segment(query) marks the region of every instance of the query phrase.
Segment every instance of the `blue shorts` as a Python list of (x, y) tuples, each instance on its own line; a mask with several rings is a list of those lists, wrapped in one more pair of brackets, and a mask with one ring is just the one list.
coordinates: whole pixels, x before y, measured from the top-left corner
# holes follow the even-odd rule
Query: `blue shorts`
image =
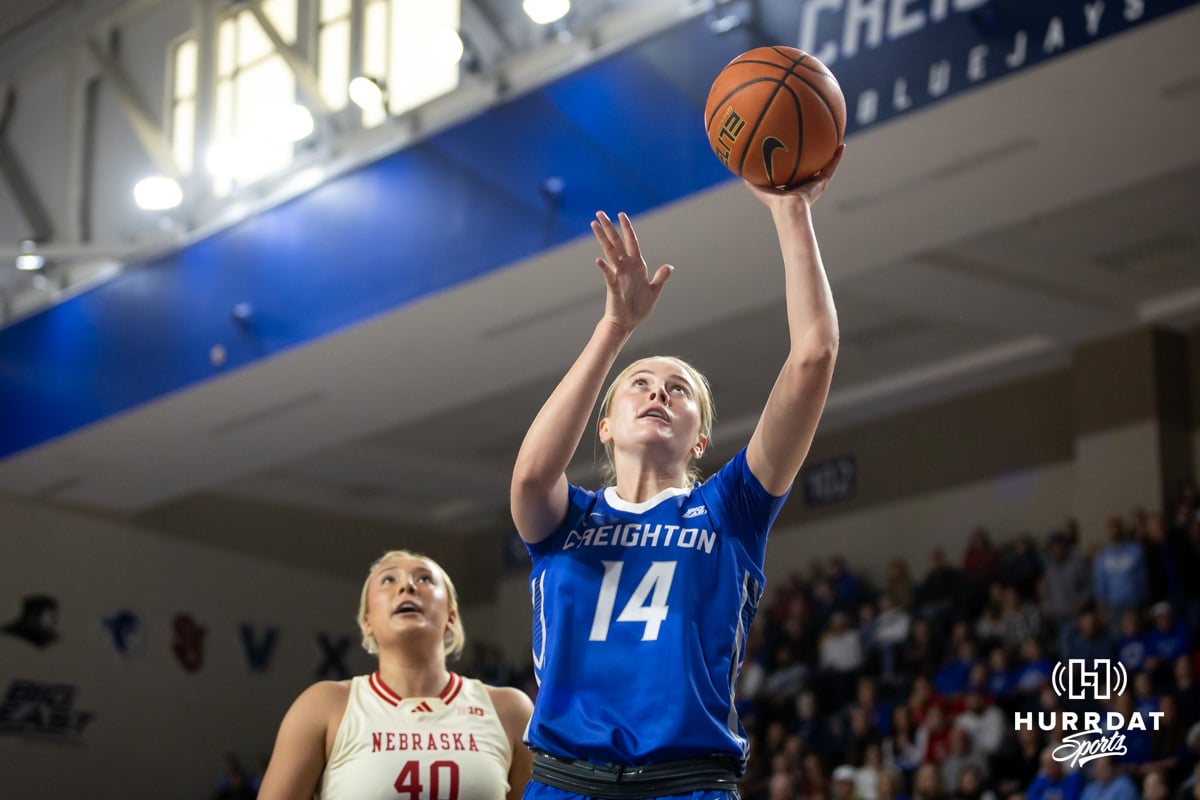
[[(584, 800), (585, 796), (577, 794), (541, 783), (535, 780), (530, 780), (526, 785), (523, 795), (523, 800)], [(738, 792), (714, 790), (699, 790), (688, 794), (672, 795), (661, 798), (654, 798), (653, 800), (696, 800), (741, 800)]]

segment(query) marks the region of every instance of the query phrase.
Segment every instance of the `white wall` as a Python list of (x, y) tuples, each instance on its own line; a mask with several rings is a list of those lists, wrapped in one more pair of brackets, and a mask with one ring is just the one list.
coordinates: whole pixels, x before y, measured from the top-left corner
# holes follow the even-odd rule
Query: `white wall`
[(811, 559), (839, 554), (846, 557), (850, 565), (880, 579), (888, 562), (897, 556), (906, 559), (915, 578), (925, 574), (933, 546), (943, 546), (950, 562), (958, 564), (973, 529), (980, 524), (988, 528), (995, 542), (1001, 542), (1026, 531), (1041, 538), (1073, 514), (1075, 465), (1066, 463), (1011, 473), (998, 478), (844, 514), (805, 525), (779, 528), (772, 532), (767, 551), (766, 575), (769, 587), (793, 571), (805, 568)]
[[(352, 637), (345, 665), (355, 673), (368, 672), (375, 662), (361, 650), (354, 618), (360, 585), (154, 536), (123, 525), (0, 499), (0, 628), (16, 618), (27, 594), (51, 594), (58, 600), (58, 642), (42, 650), (17, 637), (0, 634), (0, 709), (14, 679), (78, 686), (73, 710), (95, 713), (77, 744), (36, 741), (0, 732), (0, 772), (5, 800), (68, 797), (109, 798), (205, 798), (212, 794), (224, 751), (233, 750), (251, 764), (258, 754), (269, 753), (280, 718), (295, 696), (314, 680), (324, 657), (316, 633)], [(185, 611), (208, 630), (204, 668), (197, 673), (186, 672), (172, 655), (172, 618)], [(112, 645), (100, 619), (122, 608), (134, 610), (142, 619), (145, 640), (139, 653), (123, 658)], [(270, 625), (281, 631), (266, 672), (250, 671), (238, 630), (246, 622), (261, 633)], [(9, 707), (7, 721), (30, 714), (29, 706)]]

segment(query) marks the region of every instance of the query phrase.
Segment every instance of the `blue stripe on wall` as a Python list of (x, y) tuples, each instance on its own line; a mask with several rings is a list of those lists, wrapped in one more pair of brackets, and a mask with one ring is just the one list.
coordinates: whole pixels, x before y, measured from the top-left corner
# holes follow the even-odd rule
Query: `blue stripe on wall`
[[(173, 254), (131, 269), (118, 278), (0, 331), (0, 457), (10, 455), (218, 374), (207, 360), (210, 346), (221, 341), (228, 349), (227, 369), (241, 367), (456, 285), (585, 233), (596, 207), (638, 213), (732, 179), (708, 149), (701, 118), (708, 87), (724, 63), (753, 46), (794, 42), (803, 2), (766, 3), (758, 26), (715, 36), (704, 19), (692, 21), (398, 153), (320, 186), (307, 194)], [(834, 66), (852, 109), (864, 91), (889, 91), (895, 77), (911, 74), (916, 87), (932, 62), (953, 55), (956, 64), (978, 43), (994, 43), (993, 61), (1017, 29), (1042, 34), (1056, 14), (1071, 20), (1063, 53), (1192, 4), (1197, 0), (1164, 0), (1146, 4), (1144, 16), (1130, 23), (1111, 9), (1096, 37), (1079, 32), (1083, 4), (1075, 0), (992, 0), (974, 17), (962, 14)], [(230, 311), (243, 301), (254, 306), (254, 336), (235, 336)], [(945, 97), (1006, 74), (997, 67), (976, 84), (954, 76)], [(564, 190), (556, 206), (541, 191), (547, 178), (562, 179)], [(821, 23), (836, 32), (841, 18), (825, 14)], [(910, 111), (940, 98), (918, 96)], [(883, 108), (876, 123), (901, 113)]]

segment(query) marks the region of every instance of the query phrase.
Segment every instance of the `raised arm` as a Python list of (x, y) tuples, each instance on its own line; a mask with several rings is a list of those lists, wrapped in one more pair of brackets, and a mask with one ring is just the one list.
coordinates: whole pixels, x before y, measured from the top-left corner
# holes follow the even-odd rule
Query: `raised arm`
[(625, 214), (619, 214), (620, 232), (602, 211), (590, 225), (604, 255), (595, 261), (604, 276), (607, 291), (605, 312), (584, 349), (538, 413), (524, 439), (516, 459), (510, 490), (511, 511), (517, 530), (526, 542), (534, 543), (548, 537), (562, 521), (566, 513), (567, 499), (566, 469), (579, 444), (606, 376), (631, 333), (649, 314), (674, 267), (662, 265), (651, 280), (631, 223)]
[(347, 702), (348, 688), (335, 682), (325, 681), (311, 686), (298, 697), (289, 709), (280, 725), (275, 744), (258, 796), (259, 800), (311, 800), (316, 791), (326, 763), (328, 749), (327, 739), (331, 741), (330, 730), (336, 731)]
[(830, 162), (810, 180), (786, 191), (747, 186), (770, 210), (779, 240), (785, 271), (785, 291), (790, 349), (747, 448), (747, 465), (765, 489), (775, 496), (782, 495), (790, 487), (810, 448), (828, 393), (839, 344), (838, 324), (832, 295), (821, 259), (812, 219), (812, 205), (827, 187), (845, 151), (842, 144)]

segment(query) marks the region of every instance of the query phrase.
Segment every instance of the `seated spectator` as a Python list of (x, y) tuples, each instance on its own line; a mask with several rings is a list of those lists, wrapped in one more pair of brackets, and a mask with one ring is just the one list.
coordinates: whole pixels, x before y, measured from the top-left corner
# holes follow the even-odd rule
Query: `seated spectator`
[(879, 794), (879, 783), (882, 774), (885, 770), (880, 742), (875, 741), (866, 748), (860, 765), (855, 772), (855, 795), (863, 800), (878, 800)]
[(1150, 735), (1151, 751), (1149, 760), (1141, 766), (1142, 771), (1163, 771), (1171, 785), (1180, 784), (1186, 776), (1187, 768), (1195, 758), (1188, 744), (1188, 733), (1189, 721), (1181, 718), (1173, 695), (1167, 694), (1160, 697), (1156, 710), (1162, 713), (1156, 730)]
[(1010, 649), (1018, 649), (1025, 640), (1032, 638), (1039, 638), (1041, 634), (1041, 617), (1036, 605), (1021, 595), (1015, 586), (1008, 585), (1002, 588), (1002, 606), (1001, 623), (1003, 644)]
[(1013, 544), (1011, 552), (1006, 556), (1004, 570), (1000, 580), (1005, 584), (1015, 588), (1022, 600), (1031, 601), (1035, 599), (1036, 588), (1043, 573), (1043, 563), (1033, 538), (1027, 532), (1017, 537)]
[(856, 795), (855, 786), (855, 779), (856, 771), (855, 767), (849, 764), (842, 764), (832, 772), (830, 800), (863, 800)]
[(880, 771), (877, 781), (877, 800), (909, 800), (905, 787), (904, 776), (894, 767), (886, 766)]
[(1050, 747), (1043, 749), (1041, 757), (1041, 767), (1026, 793), (1027, 800), (1080, 800), (1083, 781), (1081, 773), (1075, 770), (1066, 770), (1063, 765), (1052, 757)]
[(992, 760), (992, 773), (998, 777), (996, 787), (1002, 798), (1007, 798), (1016, 793), (1022, 793), (1036, 778), (1042, 763), (1043, 740), (1040, 730), (1026, 728), (1016, 731), (1014, 738), (1009, 738)]
[(986, 759), (974, 749), (970, 735), (965, 728), (954, 726), (950, 732), (948, 751), (939, 764), (943, 786), (958, 787), (961, 772), (968, 767), (973, 767), (978, 770), (982, 781), (986, 780), (988, 770)]
[(933, 707), (944, 707), (944, 699), (938, 694), (929, 678), (922, 674), (917, 674), (913, 679), (910, 690), (907, 703), (913, 723), (917, 726), (924, 724), (926, 716)]
[(934, 684), (940, 694), (952, 697), (962, 694), (966, 689), (969, 675), (972, 668), (977, 662), (976, 644), (970, 639), (965, 639), (958, 644), (956, 657), (943, 666), (934, 677)]
[(944, 800), (947, 796), (942, 783), (940, 771), (935, 764), (925, 763), (918, 768), (913, 777), (912, 800)]
[[(1120, 726), (1108, 727), (1110, 715), (1105, 714), (1103, 720), (1104, 733), (1108, 736), (1119, 734), (1123, 736), (1126, 753), (1117, 757), (1121, 765), (1128, 769), (1141, 770), (1143, 766), (1149, 764), (1153, 759), (1152, 731)], [(1121, 694), (1115, 694), (1109, 702), (1109, 710), (1118, 712), (1121, 720), (1128, 720), (1135, 711), (1133, 693), (1128, 691)]]
[(974, 627), (974, 634), (982, 646), (988, 648), (1003, 642), (1005, 632), (1003, 618), (1003, 586), (997, 583), (992, 585), (987, 602), (976, 620)]
[(780, 752), (771, 761), (771, 771), (767, 779), (767, 794), (768, 800), (792, 800), (795, 796), (797, 789), (793, 775), (789, 767), (786, 756)]
[(831, 733), (825, 717), (820, 714), (814, 694), (810, 690), (799, 694), (795, 701), (795, 719), (792, 731), (801, 741), (807, 750), (825, 756), (832, 754), (833, 744)]
[(922, 761), (930, 763), (939, 764), (950, 754), (951, 736), (951, 728), (947, 713), (939, 706), (933, 706), (927, 713), (924, 723), (918, 727), (916, 741), (922, 753)]
[(877, 681), (873, 677), (863, 676), (857, 680), (855, 699), (851, 708), (861, 708), (865, 714), (870, 726), (882, 736), (886, 736), (890, 732), (892, 715), (892, 704), (880, 700)]
[(1109, 517), (1107, 524), (1109, 543), (1096, 556), (1093, 562), (1093, 594), (1104, 622), (1115, 633), (1120, 613), (1128, 609), (1140, 609), (1147, 593), (1147, 579), (1145, 561), (1140, 545), (1128, 537), (1120, 516)]
[(914, 605), (916, 589), (907, 563), (904, 559), (894, 558), (888, 563), (883, 597), (889, 599), (894, 607), (907, 610)]
[(1155, 690), (1152, 676), (1149, 671), (1143, 670), (1133, 675), (1134, 709), (1144, 715), (1149, 712), (1158, 710), (1159, 698)]
[(849, 567), (843, 555), (833, 555), (830, 560), (829, 579), (832, 585), (839, 608), (852, 611), (869, 598), (864, 583)]
[(962, 562), (962, 572), (966, 590), (965, 601), (968, 618), (976, 618), (982, 610), (992, 584), (1000, 581), (1003, 575), (1004, 563), (1002, 555), (993, 545), (989, 533), (985, 527), (979, 526), (974, 529)]
[(1047, 553), (1041, 585), (1041, 610), (1054, 631), (1073, 618), (1077, 611), (1092, 597), (1092, 584), (1086, 560), (1073, 550), (1066, 532), (1058, 531), (1050, 535), (1047, 547)]
[(804, 757), (799, 796), (802, 800), (828, 800), (830, 788), (825, 767), (820, 757), (814, 753), (809, 753)]
[(1022, 644), (1021, 651), (1021, 662), (1017, 668), (1017, 675), (1014, 687), (1014, 691), (1026, 696), (1036, 695), (1049, 680), (1053, 669), (1053, 662), (1043, 654), (1040, 643), (1036, 640), (1031, 639)]
[(829, 693), (824, 695), (831, 707), (840, 707), (850, 700), (853, 684), (863, 666), (863, 653), (859, 631), (851, 626), (845, 613), (838, 611), (831, 616), (828, 628), (821, 637), (819, 649), (820, 680), (822, 690)]
[(1164, 601), (1156, 604), (1151, 610), (1154, 625), (1146, 637), (1148, 656), (1151, 668), (1158, 669), (1161, 664), (1168, 670), (1177, 657), (1190, 651), (1191, 639), (1187, 626), (1181, 621), (1176, 620), (1171, 604)]
[(965, 709), (954, 719), (953, 726), (967, 731), (976, 751), (986, 758), (991, 758), (999, 751), (1011, 728), (1009, 718), (994, 705), (990, 703), (982, 692), (976, 690), (967, 693), (965, 697)]
[(1142, 800), (1167, 800), (1170, 796), (1169, 789), (1164, 776), (1162, 772), (1157, 770), (1148, 771), (1144, 776), (1142, 786)]
[(878, 653), (883, 674), (889, 678), (895, 675), (901, 662), (904, 645), (910, 634), (911, 626), (911, 619), (904, 607), (897, 605), (891, 596), (885, 594), (880, 601), (880, 611), (875, 628), (873, 646)]
[(941, 648), (934, 638), (931, 621), (920, 617), (913, 619), (910, 636), (902, 647), (900, 665), (901, 671), (909, 675), (931, 675), (941, 665)]
[(924, 755), (917, 741), (917, 726), (913, 721), (909, 705), (899, 704), (892, 709), (891, 729), (883, 744), (884, 762), (893, 765), (907, 775), (911, 774), (921, 763)]
[(955, 800), (997, 800), (996, 795), (991, 789), (987, 788), (985, 776), (976, 764), (967, 764), (959, 773), (958, 781), (955, 785), (955, 789), (951, 796)]
[(1094, 659), (1108, 659), (1113, 657), (1113, 646), (1105, 631), (1101, 628), (1094, 609), (1087, 604), (1077, 615), (1075, 622), (1063, 628), (1060, 639), (1060, 655), (1062, 659), (1083, 659), (1090, 663)]
[(866, 710), (858, 706), (851, 706), (845, 724), (845, 733), (838, 750), (844, 759), (855, 764), (861, 764), (865, 759), (867, 749), (873, 745), (878, 745), (880, 738), (879, 733), (869, 721)]
[(1083, 789), (1080, 800), (1138, 800), (1137, 787), (1127, 774), (1117, 771), (1113, 757), (1100, 757), (1091, 762), (1091, 778)]
[(989, 655), (988, 668), (989, 666), (988, 690), (1001, 706), (1007, 708), (1009, 699), (1015, 690), (1017, 679), (1017, 674), (1010, 664), (1007, 650), (1002, 646), (992, 647)]
[(1142, 629), (1140, 613), (1132, 609), (1126, 609), (1120, 616), (1119, 625), (1120, 635), (1117, 642), (1117, 659), (1129, 672), (1134, 673), (1141, 671), (1148, 660), (1147, 633)]
[(1200, 688), (1194, 680), (1194, 669), (1190, 655), (1180, 655), (1175, 659), (1173, 671), (1174, 683), (1172, 690), (1180, 716), (1185, 720), (1192, 721), (1200, 720)]
[(931, 566), (925, 577), (917, 586), (915, 599), (919, 616), (940, 623), (960, 615), (958, 607), (962, 599), (963, 591), (963, 581), (961, 573), (947, 562), (944, 551), (939, 547), (931, 551)]
[(1155, 512), (1147, 517), (1146, 534), (1141, 544), (1147, 565), (1148, 584), (1147, 597), (1149, 603), (1167, 601), (1181, 608), (1185, 607), (1187, 594), (1185, 581), (1193, 574), (1187, 561), (1191, 554), (1185, 537), (1171, 531), (1165, 515)]

